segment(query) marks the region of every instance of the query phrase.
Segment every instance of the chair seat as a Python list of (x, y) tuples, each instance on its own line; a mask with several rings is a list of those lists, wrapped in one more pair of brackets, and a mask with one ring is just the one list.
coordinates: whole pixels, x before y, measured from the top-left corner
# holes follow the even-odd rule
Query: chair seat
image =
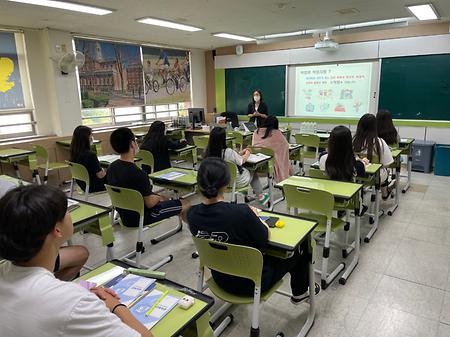
[[(212, 277), (206, 281), (209, 288), (214, 295), (220, 299), (226, 302), (234, 304), (251, 304), (255, 301), (253, 296), (245, 296), (237, 295), (230, 293), (226, 291), (222, 288), (214, 281)], [(261, 294), (261, 301), (265, 301), (282, 285), (283, 281), (281, 279), (267, 291)]]
[[(48, 169), (51, 170), (53, 170), (67, 168), (69, 167), (69, 165), (65, 163), (54, 162), (50, 162), (48, 165)], [(39, 164), (38, 163), (37, 168), (44, 169), (46, 168), (46, 164)]]
[[(300, 213), (299, 216), (313, 220), (317, 221), (318, 222), (318, 226), (314, 229), (314, 232), (325, 232), (326, 230), (326, 218), (324, 215), (309, 213)], [(346, 221), (342, 219), (333, 217), (332, 219), (331, 230), (333, 232), (338, 230), (346, 225)]]

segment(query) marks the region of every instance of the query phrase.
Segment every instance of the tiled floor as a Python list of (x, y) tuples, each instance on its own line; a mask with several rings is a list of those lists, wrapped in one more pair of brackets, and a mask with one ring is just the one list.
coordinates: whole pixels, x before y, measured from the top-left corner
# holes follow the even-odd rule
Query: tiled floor
[[(429, 174), (413, 173), (413, 184), (410, 190), (400, 196), (400, 206), (394, 215), (381, 217), (379, 229), (370, 243), (362, 243), (360, 262), (344, 287), (336, 282), (318, 296), (316, 321), (308, 336), (364, 337), (438, 337), (450, 336), (450, 177), (439, 177)], [(190, 257), (194, 247), (188, 231), (185, 227), (182, 232), (155, 246), (148, 244), (144, 262), (149, 265), (166, 255), (173, 254), (174, 260), (162, 268), (175, 281), (194, 287), (197, 262)], [(293, 306), (286, 297), (275, 295), (261, 307), (261, 336), (275, 336), (277, 331), (283, 331), (286, 336), (296, 336), (306, 318), (308, 305)], [(249, 336), (251, 313), (250, 307), (242, 306), (233, 309), (235, 320), (222, 336), (231, 337)], [(96, 236), (76, 234), (73, 242), (85, 244), (91, 253), (88, 265), (92, 267), (104, 262), (105, 250)], [(135, 231), (116, 231), (115, 257), (134, 249)], [(175, 220), (170, 221), (145, 233), (145, 238), (149, 239), (175, 225)], [(362, 230), (363, 236), (370, 228), (365, 220)], [(106, 198), (98, 196), (91, 200), (107, 203)], [(285, 206), (281, 202), (275, 209), (284, 212)], [(196, 203), (201, 200), (197, 197), (190, 197), (191, 202)], [(334, 261), (339, 261), (338, 253), (332, 256)], [(284, 282), (283, 288), (289, 290), (288, 282)]]

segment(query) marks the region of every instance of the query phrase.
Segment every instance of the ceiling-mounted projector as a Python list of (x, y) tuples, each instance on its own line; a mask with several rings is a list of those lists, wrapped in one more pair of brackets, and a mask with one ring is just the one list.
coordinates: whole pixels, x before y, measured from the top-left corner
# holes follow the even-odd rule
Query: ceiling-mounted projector
[(338, 43), (331, 38), (329, 32), (326, 32), (325, 36), (324, 36), (323, 40), (318, 41), (315, 45), (315, 49), (323, 51), (334, 51), (338, 50), (339, 46), (339, 43)]

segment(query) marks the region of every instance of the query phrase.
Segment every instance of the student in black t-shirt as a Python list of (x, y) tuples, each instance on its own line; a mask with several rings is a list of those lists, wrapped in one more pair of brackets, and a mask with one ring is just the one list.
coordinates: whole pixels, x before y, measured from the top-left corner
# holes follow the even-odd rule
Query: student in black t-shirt
[[(152, 192), (152, 186), (146, 173), (134, 164), (134, 156), (138, 151), (138, 147), (133, 132), (128, 128), (122, 127), (113, 131), (110, 137), (110, 142), (113, 149), (120, 155), (120, 159), (112, 163), (108, 169), (107, 178), (108, 184), (115, 186), (136, 190), (140, 192), (144, 199), (145, 207), (144, 224), (150, 224), (173, 216), (180, 215), (184, 220), (186, 211), (190, 205), (188, 202), (179, 200), (168, 200), (164, 197)], [(131, 227), (138, 227), (139, 223), (139, 214), (132, 211), (121, 209), (117, 209), (121, 217), (124, 226)]]
[[(86, 126), (77, 126), (73, 133), (70, 150), (70, 161), (83, 165), (88, 170), (90, 181), (89, 192), (97, 192), (105, 190), (106, 175), (106, 171), (101, 168), (99, 161), (95, 152), (90, 149), (93, 143), (93, 138), (92, 129)], [(86, 188), (86, 184), (84, 182), (77, 180), (77, 183), (84, 192)]]
[[(232, 204), (224, 201), (224, 191), (230, 182), (230, 175), (226, 165), (220, 158), (210, 157), (203, 160), (198, 171), (197, 180), (200, 191), (205, 198), (204, 203), (190, 207), (187, 217), (191, 232), (194, 236), (234, 244), (249, 246), (260, 250), (266, 246), (269, 235), (268, 227), (262, 223), (256, 214), (256, 210), (245, 204)], [(308, 267), (307, 246), (304, 242), (290, 259), (281, 259), (265, 255), (262, 276), (262, 292), (267, 291), (287, 273), (291, 274), (292, 303), (297, 304), (301, 302), (309, 296), (308, 287)], [(250, 280), (221, 273), (213, 270), (212, 275), (216, 283), (227, 291), (238, 295), (251, 296), (254, 291), (254, 283)], [(320, 291), (319, 285), (316, 284), (316, 294)]]
[[(165, 135), (165, 123), (160, 121), (154, 121), (150, 127), (139, 149), (150, 151), (153, 155), (155, 164), (154, 171), (160, 171), (171, 167), (170, 156), (170, 150), (180, 149), (186, 146), (187, 144), (186, 140), (176, 141), (178, 140), (173, 140), (169, 137)], [(151, 173), (151, 168), (146, 165), (142, 165), (142, 169), (149, 174)]]

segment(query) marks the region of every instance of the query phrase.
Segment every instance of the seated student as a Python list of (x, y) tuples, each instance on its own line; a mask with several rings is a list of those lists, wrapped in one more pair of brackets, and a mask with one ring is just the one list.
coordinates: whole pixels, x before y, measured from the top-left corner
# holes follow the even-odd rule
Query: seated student
[[(248, 246), (258, 249), (262, 249), (266, 246), (269, 236), (268, 226), (261, 222), (254, 210), (246, 204), (232, 204), (224, 201), (224, 191), (230, 180), (230, 176), (225, 163), (218, 158), (207, 158), (202, 161), (198, 171), (197, 180), (200, 191), (205, 198), (203, 203), (191, 207), (188, 212), (188, 223), (192, 234), (197, 237), (214, 239), (226, 243)], [(298, 304), (309, 296), (308, 285), (309, 284), (307, 247), (305, 242), (295, 252), (293, 256), (287, 259), (281, 259), (265, 255), (262, 276), (261, 292), (265, 292), (289, 272), (291, 276), (291, 288), (292, 292), (291, 303)], [(212, 276), (217, 284), (227, 291), (237, 295), (252, 296), (254, 291), (254, 283), (250, 280), (221, 273), (216, 271), (212, 271)], [(320, 286), (316, 284), (316, 295), (320, 290)], [(220, 232), (221, 236), (213, 235)]]
[(0, 265), (0, 300), (3, 309), (0, 317), (1, 337), (20, 337), (24, 336), (47, 337), (59, 336), (72, 337), (86, 336), (93, 337), (113, 336), (134, 337), (152, 337), (151, 333), (134, 318), (126, 306), (120, 304), (118, 297), (113, 291), (100, 288), (95, 288), (90, 291), (75, 283), (61, 281), (56, 279), (52, 272), (58, 256), (59, 247), (72, 237), (73, 226), (70, 214), (67, 210), (67, 199), (63, 192), (47, 185), (31, 185), (19, 187), (8, 192), (0, 201), (0, 257), (9, 261)]
[[(107, 182), (111, 185), (135, 190), (141, 193), (144, 199), (145, 207), (145, 213), (144, 224), (150, 224), (177, 215), (184, 217), (185, 212), (189, 206), (189, 202), (178, 200), (168, 200), (164, 197), (152, 192), (152, 186), (146, 173), (134, 164), (134, 158), (139, 149), (133, 133), (129, 128), (121, 127), (112, 132), (110, 139), (111, 146), (116, 153), (120, 154), (120, 159), (112, 163), (109, 168), (107, 175)], [(139, 214), (132, 211), (121, 209), (117, 209), (124, 226), (131, 227), (139, 227)]]
[[(79, 276), (79, 272), (85, 264), (89, 256), (89, 252), (84, 246), (76, 245), (72, 245), (70, 246), (59, 247), (59, 251), (53, 270), (55, 277), (61, 280), (66, 281), (70, 281)], [(16, 184), (2, 180), (0, 180), (0, 200), (8, 192), (12, 190), (17, 187)]]
[(391, 113), (387, 110), (379, 110), (376, 117), (377, 121), (377, 127), (378, 137), (384, 140), (389, 146), (393, 147), (398, 145), (400, 138), (396, 128), (393, 123)]
[(207, 148), (205, 150), (204, 158), (213, 157), (217, 157), (223, 160), (235, 163), (237, 167), (237, 175), (236, 182), (237, 188), (239, 188), (250, 184), (261, 205), (266, 205), (270, 197), (267, 193), (263, 193), (263, 188), (256, 172), (251, 172), (242, 166), (246, 161), (250, 155), (250, 151), (248, 149), (244, 149), (239, 153), (232, 149), (227, 147), (226, 142), (226, 129), (219, 127), (214, 127), (210, 134)]
[[(150, 127), (139, 149), (150, 151), (153, 155), (155, 164), (154, 171), (160, 171), (171, 167), (170, 156), (170, 150), (180, 149), (186, 146), (187, 144), (186, 140), (176, 141), (165, 135), (165, 124), (160, 121), (154, 121)], [(151, 173), (151, 169), (148, 165), (143, 165), (142, 169), (149, 174)]]
[(257, 129), (253, 134), (252, 145), (256, 147), (264, 147), (272, 149), (274, 152), (275, 157), (274, 166), (274, 180), (278, 183), (290, 177), (294, 172), (289, 160), (289, 144), (285, 137), (279, 129), (279, 123), (277, 118), (273, 116), (268, 116), (265, 120), (262, 126)]
[(393, 182), (389, 183), (388, 180), (388, 174), (387, 167), (394, 162), (390, 148), (385, 141), (377, 136), (377, 124), (376, 117), (372, 114), (365, 114), (360, 119), (358, 123), (356, 133), (353, 139), (353, 148), (356, 153), (364, 153), (369, 161), (373, 163), (373, 156), (378, 156), (379, 163), (383, 165), (381, 172), (382, 194), (382, 199), (387, 200), (392, 190)]
[(365, 177), (365, 164), (368, 163), (368, 159), (361, 160), (353, 153), (352, 138), (350, 130), (344, 126), (336, 126), (331, 133), (328, 142), (328, 152), (320, 156), (319, 165), (321, 170), (326, 172), (329, 178), (333, 180), (352, 182), (356, 176), (361, 177)]
[[(83, 165), (88, 171), (90, 181), (89, 192), (94, 192), (105, 191), (106, 171), (101, 167), (96, 153), (90, 149), (93, 143), (93, 138), (92, 129), (86, 126), (79, 126), (74, 129), (70, 149), (70, 161)], [(84, 192), (86, 188), (85, 182), (77, 180), (77, 183)]]

